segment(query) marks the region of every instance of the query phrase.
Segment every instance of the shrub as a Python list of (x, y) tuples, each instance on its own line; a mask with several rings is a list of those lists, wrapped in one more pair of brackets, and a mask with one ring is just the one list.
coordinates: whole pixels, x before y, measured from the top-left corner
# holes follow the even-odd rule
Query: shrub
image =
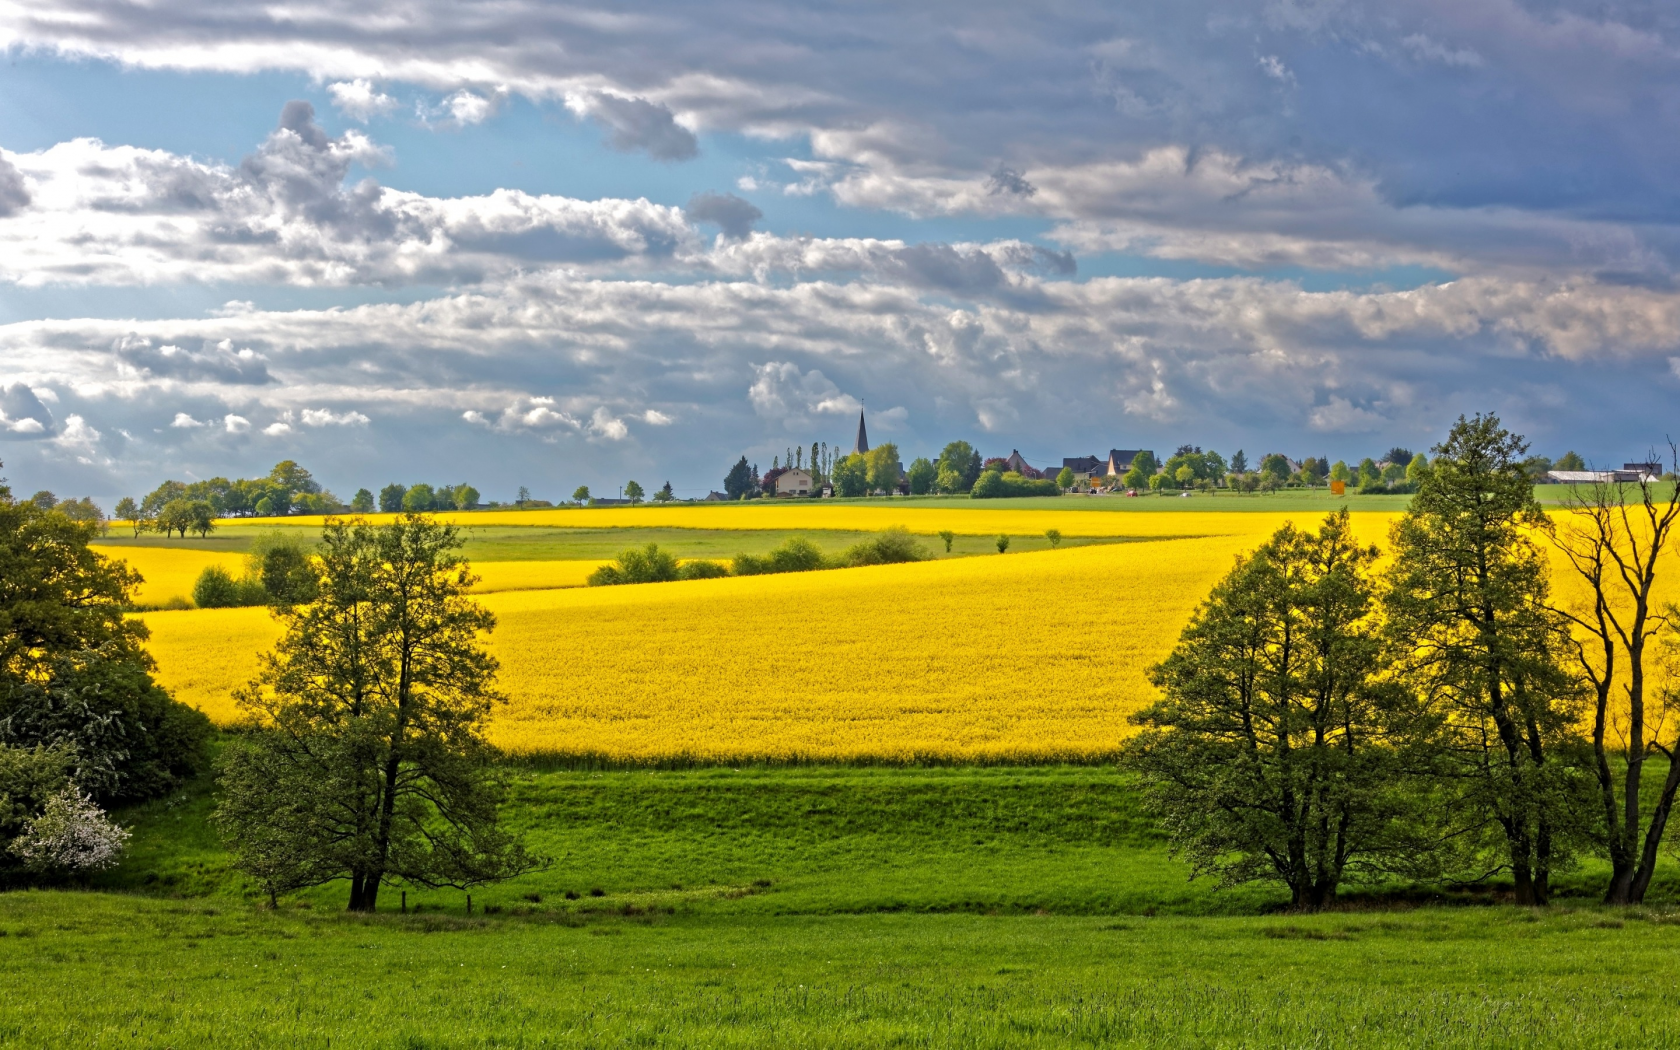
[(982, 473), (971, 490), (971, 497), (976, 499), (991, 498), (1045, 496), (1060, 496), (1061, 490), (1054, 479), (1028, 479), (1018, 473), (989, 470)]
[(682, 565), (679, 570), (679, 578), (684, 580), (707, 579), (726, 577), (730, 575), (729, 566), (710, 560), (697, 560)]
[(904, 528), (898, 527), (886, 531), (873, 539), (861, 542), (848, 549), (842, 557), (842, 563), (849, 566), (859, 566), (900, 563), (924, 560), (927, 556), (926, 552)]
[(673, 581), (681, 578), (677, 558), (668, 552), (660, 550), (657, 544), (648, 544), (645, 548), (624, 550), (618, 557), (616, 563), (599, 567), (587, 579), (588, 586), (601, 586)]
[(278, 531), (257, 538), (248, 554), (248, 576), (256, 579), (267, 596), (262, 600), (283, 606), (307, 604), (315, 599), (318, 583), (311, 545), (295, 537)]
[(996, 540), (996, 546), (998, 553), (1002, 554), (1006, 552), (1010, 544), (1010, 536), (1000, 534)]
[(237, 578), (220, 566), (212, 565), (206, 567), (200, 574), (193, 588), (193, 602), (197, 607), (207, 609), (253, 606), (266, 604), (270, 596), (259, 579)]
[(735, 557), (733, 566), (735, 575), (741, 576), (810, 571), (827, 567), (823, 554), (812, 542), (800, 536), (789, 539), (780, 547), (763, 556), (740, 554)]

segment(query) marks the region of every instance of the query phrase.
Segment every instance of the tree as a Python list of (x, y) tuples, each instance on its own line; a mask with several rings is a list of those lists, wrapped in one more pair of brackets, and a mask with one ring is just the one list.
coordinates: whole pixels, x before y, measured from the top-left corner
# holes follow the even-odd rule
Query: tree
[(738, 500), (744, 498), (755, 485), (751, 469), (748, 464), (747, 458), (743, 455), (729, 470), (724, 480), (724, 490), (731, 499)]
[[(1658, 862), (1661, 844), (1680, 784), (1680, 727), (1674, 724), (1672, 665), (1659, 688), (1651, 689), (1660, 638), (1675, 629), (1673, 605), (1661, 605), (1654, 594), (1680, 518), (1680, 486), (1672, 486), (1665, 498), (1650, 481), (1604, 482), (1572, 488), (1565, 515), (1548, 519), (1553, 542), (1588, 589), (1592, 599), (1582, 605), (1559, 604), (1560, 611), (1575, 625), (1578, 644), (1572, 649), (1580, 672), (1591, 688), (1593, 768), (1602, 812), (1604, 845), (1611, 867), (1604, 902), (1625, 905), (1642, 903)], [(1668, 766), (1648, 814), (1641, 807), (1649, 793), (1642, 782), (1647, 760), (1660, 754)], [(1671, 445), (1671, 463), (1680, 458)]]
[(480, 494), (478, 490), (469, 484), (462, 484), (455, 487), (450, 494), (453, 505), (458, 510), (469, 510), (477, 507), (480, 499)]
[(527, 486), (521, 485), (516, 492), (516, 506), (522, 506), (531, 501), (530, 491)]
[(1543, 905), (1548, 901), (1550, 873), (1568, 854), (1581, 781), (1572, 763), (1575, 684), (1558, 660), (1568, 644), (1566, 624), (1549, 606), (1549, 563), (1529, 535), (1545, 521), (1520, 462), (1527, 444), (1491, 414), (1459, 419), (1441, 445), (1405, 515), (1393, 527), (1394, 562), (1385, 599), (1390, 637), (1405, 657), (1397, 670), (1419, 696), (1428, 697), (1445, 723), (1440, 784), (1480, 821), (1455, 837), (1473, 843), (1476, 827), (1502, 831), (1501, 867), (1512, 872), (1518, 904)]
[(493, 629), (496, 619), (465, 595), (475, 579), (453, 552), (462, 545), (457, 530), (412, 513), (383, 526), (332, 521), (322, 530), (318, 600), (279, 612), (286, 631), (252, 682), (235, 694), (250, 728), (224, 751), (221, 779), (223, 799), (214, 817), (238, 865), (271, 886), (293, 887), (347, 879), (352, 911), (375, 911), (380, 887), (392, 879), (420, 886), (465, 888), (529, 871), (535, 862), (496, 819), (504, 788), (492, 765), (495, 753), (482, 734), (493, 705), (501, 700), (493, 685), (498, 662), (482, 649), (478, 636)]
[(1075, 480), (1074, 472), (1070, 467), (1064, 466), (1058, 473), (1056, 477), (1056, 482), (1058, 487), (1064, 490), (1068, 490), (1073, 487)]
[(1121, 478), (1121, 483), (1130, 490), (1135, 490), (1147, 487), (1149, 483), (1149, 477), (1134, 463)]
[(1160, 471), (1161, 465), (1151, 451), (1141, 450), (1135, 456), (1132, 465), (1147, 477), (1152, 476)]
[(412, 514), (430, 512), (436, 504), (436, 493), (431, 485), (424, 483), (419, 483), (412, 486), (402, 495), (401, 511)]
[(580, 485), (574, 491), (571, 498), (578, 504), (586, 504), (591, 500), (590, 488), (586, 485)]
[(120, 561), (109, 560), (89, 548), (97, 527), (11, 499), (9, 491), (0, 485), (0, 742), (13, 747), (65, 747), (71, 756), (71, 774), (79, 786), (104, 801), (140, 800), (168, 791), (203, 768), (210, 726), (203, 714), (176, 702), (149, 676), (154, 664), (142, 644), (149, 635), (144, 621), (124, 615), (142, 578)]
[(143, 530), (146, 524), (141, 517), (138, 505), (132, 498), (125, 496), (118, 501), (114, 510), (116, 517), (129, 523), (136, 538)]
[(874, 447), (865, 455), (868, 490), (872, 492), (877, 491), (891, 493), (897, 489), (903, 473), (896, 444), (888, 442)]
[(1045, 531), (1045, 535), (1053, 548), (1058, 548), (1063, 537), (1061, 533), (1058, 529), (1052, 528)]
[(375, 499), (373, 493), (365, 487), (357, 490), (352, 499), (350, 507), (351, 511), (358, 514), (371, 513), (375, 507)]
[(1238, 449), (1233, 455), (1230, 461), (1230, 472), (1238, 474), (1246, 474), (1248, 471), (1248, 464), (1245, 453), (1242, 449)]
[(1326, 517), (1316, 534), (1285, 525), (1218, 583), (1184, 630), (1174, 651), (1149, 675), (1164, 697), (1131, 718), (1144, 729), (1124, 747), (1125, 762), (1142, 775), (1153, 807), (1161, 814), (1175, 851), (1189, 858), (1195, 875), (1217, 875), (1225, 886), (1260, 880), (1283, 882), (1296, 909), (1318, 909), (1331, 902), (1349, 872), (1375, 868), (1395, 849), (1405, 797), (1394, 788), (1399, 765), (1391, 737), (1403, 734), (1410, 721), (1404, 707), (1390, 703), (1371, 685), (1381, 648), (1373, 618), (1376, 548), (1356, 542), (1346, 509)]
[(51, 510), (60, 502), (52, 491), (42, 490), (31, 496), (29, 502), (44, 510)]
[(403, 501), (408, 489), (397, 482), (383, 487), (380, 491), (378, 498), (379, 511), (386, 513), (396, 513), (403, 511)]
[(936, 474), (940, 479), (940, 490), (949, 494), (967, 493), (981, 474), (982, 460), (978, 453), (968, 442), (959, 440), (948, 443), (941, 452), (936, 462)]
[(1194, 481), (1196, 476), (1192, 467), (1188, 465), (1182, 465), (1173, 473), (1172, 477), (1180, 487), (1186, 487)]
[(626, 483), (624, 490), (624, 496), (633, 504), (642, 502), (645, 494), (643, 488), (635, 480), (631, 480)]
[(932, 491), (938, 476), (937, 469), (931, 461), (924, 457), (919, 457), (912, 462), (907, 473), (911, 495), (925, 495)]
[(22, 860), (28, 869), (42, 873), (78, 873), (102, 870), (116, 865), (131, 833), (117, 825), (85, 794), (68, 781), (62, 789), (48, 798), (39, 815), (27, 821), (19, 835), (10, 843), (10, 851)]
[[(1416, 454), (1406, 466), (1405, 475), (1406, 480), (1414, 484), (1420, 483), (1424, 474), (1428, 467), (1428, 460), (1426, 455), (1420, 452)], [(1525, 476), (1527, 471), (1525, 465)]]
[(947, 553), (951, 553), (954, 541), (955, 535), (954, 531), (947, 529), (939, 531), (938, 535), (945, 545), (945, 549)]
[(182, 498), (167, 503), (159, 512), (156, 519), (156, 527), (168, 535), (177, 530), (184, 539), (189, 531), (197, 532), (202, 538), (215, 528), (212, 510), (206, 501), (192, 501)]
[(1563, 471), (1583, 471), (1587, 469), (1584, 459), (1575, 452), (1571, 450), (1557, 460), (1552, 469)]
[(656, 502), (663, 503), (668, 503), (674, 500), (674, 491), (669, 481), (666, 481), (661, 489), (656, 491), (653, 498)]
[(1005, 553), (1010, 545), (1010, 537), (1001, 533), (996, 539), (996, 547), (999, 554)]
[(1360, 489), (1379, 486), (1381, 482), (1381, 476), (1373, 460), (1368, 457), (1361, 460), (1358, 469), (1358, 480)]
[(269, 604), (282, 608), (308, 604), (318, 597), (318, 573), (310, 548), (295, 537), (277, 532), (265, 537), (259, 537), (249, 554), (253, 574), (259, 581)]
[(1331, 468), (1329, 477), (1331, 481), (1338, 481), (1345, 484), (1354, 480), (1353, 473), (1344, 461), (1338, 460)]
[(1385, 462), (1398, 465), (1404, 468), (1413, 460), (1414, 456), (1410, 450), (1399, 446), (1390, 449), (1384, 456)]
[(833, 467), (831, 478), (837, 494), (843, 497), (853, 497), (866, 495), (869, 489), (868, 465), (864, 455), (854, 453), (836, 461)]
[(1270, 477), (1276, 486), (1281, 486), (1287, 482), (1291, 474), (1288, 458), (1278, 453), (1264, 455), (1259, 465), (1258, 472), (1263, 478)]

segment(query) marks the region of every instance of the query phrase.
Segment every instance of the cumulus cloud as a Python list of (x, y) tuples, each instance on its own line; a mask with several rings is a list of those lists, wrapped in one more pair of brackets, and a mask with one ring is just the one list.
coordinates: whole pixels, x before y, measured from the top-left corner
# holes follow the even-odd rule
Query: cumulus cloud
[(371, 80), (358, 78), (353, 80), (330, 83), (328, 87), (334, 105), (341, 113), (365, 124), (375, 116), (382, 116), (395, 110), (399, 104), (396, 99), (377, 90)]
[(328, 409), (309, 409), (305, 408), (299, 414), (302, 424), (309, 427), (340, 426), (365, 426), (370, 422), (369, 417), (357, 411), (347, 410), (341, 413), (335, 413)]
[(0, 152), (0, 218), (6, 218), (22, 210), (31, 203), (32, 197), (21, 173), (17, 168), (4, 154)]
[[(31, 286), (54, 284), (144, 284), (216, 281), (303, 286), (477, 280), (536, 264), (611, 264), (640, 258), (656, 262), (701, 248), (681, 209), (640, 200), (581, 200), (504, 189), (478, 197), (438, 198), (383, 187), (369, 177), (349, 183), (352, 166), (384, 163), (386, 152), (356, 130), (334, 137), (320, 127), (308, 102), (286, 105), (275, 132), (236, 168), (157, 151), (114, 146), (83, 138), (14, 158), (38, 188), (32, 205), (0, 225), (0, 280)], [(213, 362), (196, 348), (176, 361), (199, 367), (245, 368), (252, 382), (262, 382), (262, 363)], [(167, 367), (158, 351), (137, 350), (136, 367)]]
[(612, 148), (625, 152), (645, 152), (656, 160), (677, 161), (693, 158), (698, 152), (698, 140), (693, 132), (679, 124), (668, 106), (639, 97), (628, 97), (602, 92), (596, 92), (569, 102), (575, 111), (593, 118), (610, 130), (607, 142)]
[(693, 194), (683, 211), (690, 222), (716, 225), (725, 237), (737, 240), (744, 239), (752, 233), (755, 223), (763, 217), (762, 211), (751, 203), (732, 194), (720, 194), (710, 191)]
[(773, 361), (755, 366), (756, 376), (748, 391), (748, 396), (755, 412), (761, 416), (779, 420), (822, 414), (850, 415), (861, 410), (862, 402), (857, 398), (845, 393), (819, 370), (804, 372), (794, 363)]
[(8, 385), (0, 385), (0, 434), (14, 437), (29, 438), (46, 436), (54, 427), (54, 419), (34, 390), (21, 382)]

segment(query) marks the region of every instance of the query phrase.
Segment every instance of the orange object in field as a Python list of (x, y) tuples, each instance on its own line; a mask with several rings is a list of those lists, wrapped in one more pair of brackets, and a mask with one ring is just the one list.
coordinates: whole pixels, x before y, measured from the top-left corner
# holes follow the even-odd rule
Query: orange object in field
[(1338, 496), (1345, 495), (1346, 485), (1344, 481), (1336, 480), (1330, 481), (1330, 490), (1333, 496)]

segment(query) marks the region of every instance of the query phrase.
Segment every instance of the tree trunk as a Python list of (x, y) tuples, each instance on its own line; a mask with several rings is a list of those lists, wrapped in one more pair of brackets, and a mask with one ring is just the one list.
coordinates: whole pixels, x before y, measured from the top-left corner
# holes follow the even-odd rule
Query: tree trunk
[(1659, 849), (1680, 783), (1680, 764), (1671, 757), (1669, 771), (1664, 782), (1661, 796), (1651, 818), (1651, 822), (1646, 835), (1638, 872), (1631, 873), (1627, 904), (1641, 904), (1654, 875), (1659, 855)]

